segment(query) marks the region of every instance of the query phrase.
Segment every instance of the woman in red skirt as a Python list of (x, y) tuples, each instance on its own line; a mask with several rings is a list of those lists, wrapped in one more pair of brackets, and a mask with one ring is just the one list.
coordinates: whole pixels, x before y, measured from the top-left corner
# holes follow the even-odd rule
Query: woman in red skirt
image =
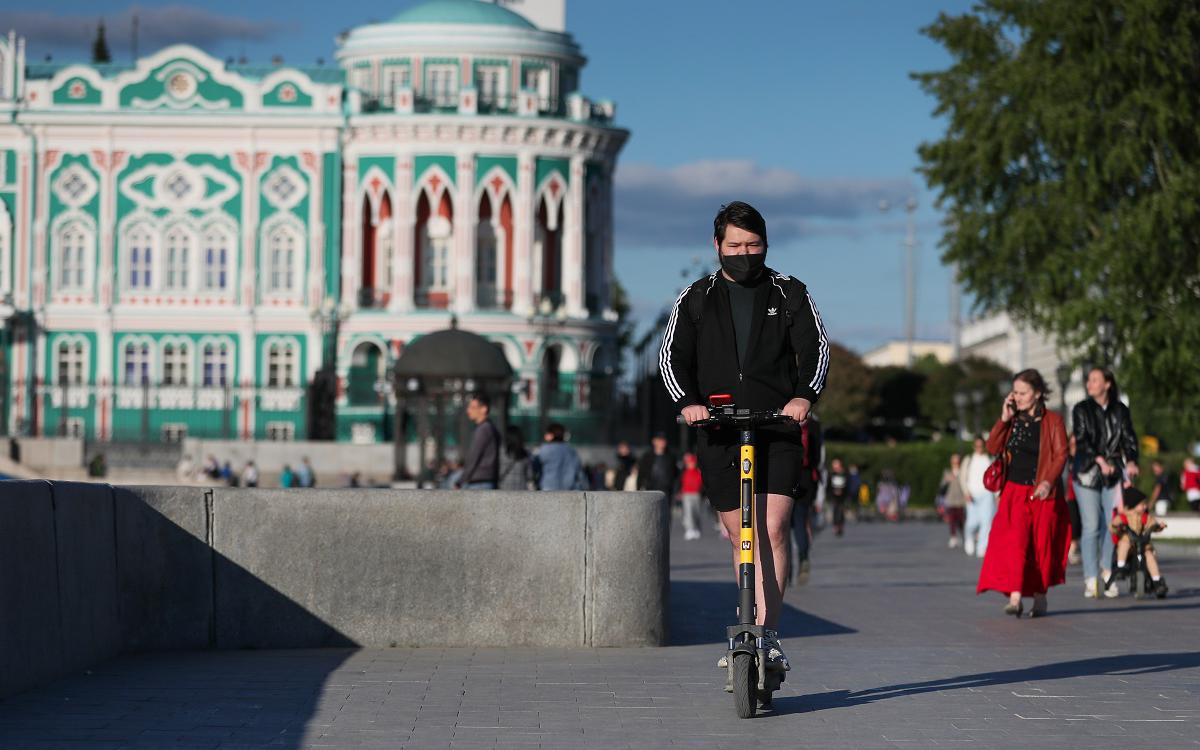
[(1063, 419), (1044, 405), (1048, 390), (1038, 370), (1028, 369), (1017, 374), (1013, 381), (1013, 390), (1005, 400), (1000, 418), (992, 428), (987, 443), (988, 452), (1005, 458), (1006, 479), (992, 526), (976, 593), (992, 590), (1007, 595), (1010, 599), (1003, 612), (1020, 617), (1023, 612), (1022, 597), (1033, 597), (1031, 617), (1044, 616), (1047, 611), (1046, 593), (1049, 587), (1064, 583), (1071, 536), (1070, 520), (1061, 479), (1067, 455), (1067, 439)]

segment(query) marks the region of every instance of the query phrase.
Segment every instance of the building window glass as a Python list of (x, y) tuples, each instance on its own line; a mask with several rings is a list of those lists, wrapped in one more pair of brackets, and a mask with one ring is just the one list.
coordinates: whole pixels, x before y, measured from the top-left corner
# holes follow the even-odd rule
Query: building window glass
[(87, 248), (89, 244), (90, 234), (80, 224), (72, 223), (63, 228), (59, 236), (59, 287), (63, 289), (81, 289), (85, 287), (86, 260)]
[(142, 341), (126, 342), (124, 349), (124, 385), (144, 385), (150, 383), (151, 352), (149, 343)]
[(163, 384), (178, 386), (188, 384), (188, 370), (189, 348), (186, 343), (178, 342), (167, 342), (163, 348)]
[(203, 386), (208, 387), (223, 387), (229, 384), (230, 356), (230, 347), (226, 342), (215, 343), (211, 342), (205, 344), (202, 354), (202, 370)]
[(411, 86), (411, 78), (409, 66), (403, 65), (389, 65), (382, 69), (383, 84), (381, 94), (381, 100), (385, 106), (393, 106), (396, 88), (407, 88)]
[(189, 283), (189, 267), (191, 255), (192, 235), (186, 228), (176, 227), (167, 232), (165, 249), (166, 263), (164, 276), (165, 288), (169, 290), (187, 290)]
[(458, 86), (458, 67), (453, 65), (432, 65), (427, 67), (427, 96), (437, 107), (450, 107), (457, 106)]
[(128, 245), (129, 251), (129, 266), (128, 285), (130, 289), (141, 290), (149, 290), (151, 283), (152, 258), (153, 250), (153, 235), (147, 226), (139, 226), (130, 232)]
[(273, 342), (268, 346), (267, 369), (267, 386), (273, 388), (294, 387), (296, 383), (296, 348), (293, 342)]
[(267, 290), (272, 293), (289, 293), (295, 290), (296, 257), (298, 248), (297, 236), (291, 228), (281, 227), (270, 234), (268, 242), (268, 269)]
[(84, 381), (85, 362), (86, 362), (84, 343), (79, 340), (67, 340), (59, 342), (57, 349), (57, 385), (82, 385)]
[(480, 104), (494, 106), (502, 104), (506, 94), (505, 79), (505, 68), (498, 66), (482, 66), (476, 70), (476, 85)]
[(208, 291), (224, 291), (227, 287), (228, 264), (230, 248), (229, 235), (224, 229), (212, 228), (207, 231), (204, 236), (204, 266), (203, 281), (204, 289)]

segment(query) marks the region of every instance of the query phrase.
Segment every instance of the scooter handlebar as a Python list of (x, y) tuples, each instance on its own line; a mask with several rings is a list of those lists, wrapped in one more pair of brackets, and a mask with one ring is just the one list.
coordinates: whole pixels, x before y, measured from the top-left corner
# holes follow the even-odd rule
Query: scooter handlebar
[[(710, 412), (711, 416), (707, 419), (694, 421), (690, 426), (695, 427), (718, 426), (763, 426), (771, 424), (790, 423), (799, 424), (780, 410), (762, 410), (736, 414), (730, 414), (717, 411)], [(676, 416), (677, 424), (686, 424), (685, 418), (681, 414)]]

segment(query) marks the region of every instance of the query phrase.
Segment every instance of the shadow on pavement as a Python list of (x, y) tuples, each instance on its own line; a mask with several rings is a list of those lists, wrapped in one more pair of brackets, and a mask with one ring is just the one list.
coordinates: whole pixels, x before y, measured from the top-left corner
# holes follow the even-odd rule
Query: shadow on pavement
[(985, 672), (927, 681), (883, 686), (860, 691), (840, 690), (789, 697), (778, 696), (774, 702), (776, 715), (853, 707), (890, 699), (943, 691), (982, 688), (1021, 683), (1106, 675), (1120, 675), (1125, 676), (1166, 672), (1200, 667), (1200, 652), (1176, 652), (1153, 654), (1136, 654), (1069, 661), (1010, 670)]
[[(719, 643), (723, 641), (726, 626), (736, 623), (736, 607), (737, 587), (731, 582), (674, 580), (670, 587), (670, 616), (669, 623), (670, 645), (679, 646)], [(781, 617), (779, 630), (783, 639), (850, 634), (858, 631), (801, 610), (785, 602)]]

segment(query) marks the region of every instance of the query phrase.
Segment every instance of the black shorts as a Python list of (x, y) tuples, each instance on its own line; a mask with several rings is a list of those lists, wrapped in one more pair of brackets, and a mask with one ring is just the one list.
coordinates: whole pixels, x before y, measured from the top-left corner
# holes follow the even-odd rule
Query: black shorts
[[(757, 493), (779, 494), (795, 498), (806, 494), (806, 487), (812, 484), (811, 473), (804, 468), (804, 450), (799, 430), (793, 429), (786, 433), (760, 429), (756, 435), (755, 452), (757, 466), (755, 470), (755, 488)], [(725, 428), (720, 430), (702, 430), (698, 436), (697, 456), (706, 496), (717, 511), (729, 511), (740, 507), (738, 460), (740, 456), (739, 431)]]

